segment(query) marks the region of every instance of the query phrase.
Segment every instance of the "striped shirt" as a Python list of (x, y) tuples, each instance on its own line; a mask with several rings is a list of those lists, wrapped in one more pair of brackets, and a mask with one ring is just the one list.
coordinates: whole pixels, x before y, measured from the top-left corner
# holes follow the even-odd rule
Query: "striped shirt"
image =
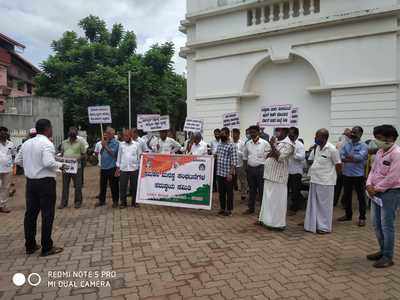
[(264, 173), (264, 179), (274, 182), (279, 183), (287, 183), (288, 179), (288, 166), (289, 158), (293, 155), (295, 147), (291, 141), (287, 136), (284, 140), (277, 142), (276, 148), (280, 153), (278, 161), (274, 158), (270, 157), (266, 160), (265, 164)]

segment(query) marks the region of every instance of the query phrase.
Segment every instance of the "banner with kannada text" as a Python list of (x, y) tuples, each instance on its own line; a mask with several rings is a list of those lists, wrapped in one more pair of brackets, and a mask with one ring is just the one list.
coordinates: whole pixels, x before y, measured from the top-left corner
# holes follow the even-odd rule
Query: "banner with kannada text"
[(136, 198), (138, 203), (169, 206), (200, 209), (211, 210), (212, 200), (212, 189), (214, 160), (212, 156), (171, 155), (155, 154), (143, 154), (141, 160), (137, 194)]

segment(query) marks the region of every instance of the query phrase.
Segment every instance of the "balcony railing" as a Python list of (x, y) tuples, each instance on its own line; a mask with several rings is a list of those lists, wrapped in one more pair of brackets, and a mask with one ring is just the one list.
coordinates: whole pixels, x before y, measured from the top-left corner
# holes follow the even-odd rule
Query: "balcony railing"
[(289, 0), (285, 1), (277, 1), (252, 8), (247, 10), (247, 26), (254, 26), (263, 24), (283, 21), (301, 17), (314, 15), (320, 13), (320, 0)]

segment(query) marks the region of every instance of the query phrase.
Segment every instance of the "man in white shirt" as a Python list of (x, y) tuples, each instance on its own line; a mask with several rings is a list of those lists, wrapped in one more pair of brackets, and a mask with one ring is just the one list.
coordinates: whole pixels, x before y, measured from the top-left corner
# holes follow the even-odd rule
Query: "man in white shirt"
[[(244, 168), (243, 157), (244, 152), (245, 144), (241, 139), (240, 141), (240, 130), (236, 128), (232, 130), (232, 136), (233, 142), (235, 145), (237, 149), (238, 159), (238, 164), (236, 168), (236, 174), (234, 178), (234, 185), (236, 185), (237, 189), (239, 189), (241, 193), (241, 199), (244, 200), (247, 198), (247, 194), (248, 188), (246, 172)], [(240, 184), (240, 189), (239, 187)]]
[(0, 127), (0, 213), (9, 213), (12, 211), (7, 207), (7, 203), (9, 199), (9, 189), (11, 182), (12, 171), (13, 165), (13, 156), (15, 153), (15, 148), (13, 143), (8, 140), (8, 129), (5, 127)]
[(188, 154), (200, 156), (206, 155), (208, 154), (208, 150), (207, 143), (206, 143), (202, 140), (202, 136), (201, 133), (198, 132), (193, 134), (193, 143), (187, 147), (188, 149)]
[(270, 140), (271, 150), (268, 154), (265, 164), (264, 177), (264, 190), (262, 204), (259, 219), (260, 224), (261, 224), (272, 230), (284, 230), (286, 226), (287, 200), (288, 163), (290, 156), (292, 156), (294, 151), (294, 146), (291, 140), (287, 136), (288, 132), (288, 128), (276, 128), (276, 138), (275, 136)]
[(258, 126), (254, 125), (254, 126), (249, 127), (249, 132), (252, 139), (245, 144), (243, 158), (244, 164), (247, 174), (247, 178), (250, 192), (248, 204), (248, 209), (244, 214), (253, 214), (255, 211), (255, 205), (257, 193), (258, 193), (261, 202), (263, 198), (264, 182), (263, 173), (264, 175), (264, 166), (268, 152), (270, 151), (270, 146), (269, 142), (264, 140), (260, 138), (260, 130)]
[(321, 129), (316, 132), (315, 143), (317, 146), (315, 152), (311, 154), (313, 162), (309, 172), (311, 177), (310, 184), (310, 188), (304, 225), (304, 229), (307, 231), (320, 234), (330, 233), (332, 230), (333, 204), (334, 198), (334, 189), (337, 178), (337, 173), (340, 173), (342, 166), (339, 152), (334, 145), (328, 142), (329, 136), (329, 131), (326, 129)]
[(123, 135), (123, 142), (121, 142), (118, 152), (118, 155), (116, 165), (117, 167), (115, 176), (120, 178), (119, 182), (120, 186), (120, 208), (122, 209), (127, 207), (127, 194), (128, 182), (130, 189), (130, 193), (132, 197), (132, 206), (137, 208), (136, 199), (137, 183), (138, 179), (141, 153), (142, 153), (141, 146), (138, 142), (132, 140), (133, 134), (132, 130), (124, 130)]
[(21, 149), (16, 158), (16, 163), (23, 166), (27, 180), (26, 187), (26, 210), (24, 224), (26, 253), (32, 254), (41, 248), (36, 243), (36, 230), (37, 218), (40, 211), (42, 218), (41, 243), (42, 247), (41, 256), (47, 256), (60, 253), (64, 249), (53, 246), (53, 242), (51, 238), (55, 212), (56, 196), (56, 170), (66, 167), (55, 160), (55, 149), (53, 143), (49, 140), (52, 136), (52, 126), (50, 121), (46, 119), (39, 119), (36, 124), (37, 136), (27, 141), (22, 145)]
[(176, 141), (168, 136), (168, 130), (162, 130), (164, 131), (160, 131), (160, 137), (158, 138), (154, 138), (150, 143), (151, 149), (152, 149), (154, 153), (167, 154), (174, 154), (180, 150), (182, 146)]
[[(217, 128), (218, 129), (214, 129), (214, 135), (215, 139), (209, 143), (209, 147), (211, 151), (210, 154), (215, 156), (219, 145), (221, 142), (220, 136), (221, 134), (221, 130)], [(218, 188), (217, 182), (216, 167), (217, 163), (215, 160), (214, 165), (214, 170), (213, 179), (214, 177), (213, 184), (213, 191), (216, 192), (217, 192)]]
[(291, 216), (295, 215), (305, 200), (301, 193), (302, 179), (305, 160), (305, 148), (302, 142), (298, 141), (299, 134), (299, 130), (295, 127), (290, 127), (288, 136), (290, 140), (291, 140), (295, 147), (294, 153), (289, 159), (289, 164), (288, 168), (289, 172), (288, 185), (288, 190), (290, 193), (291, 203), (288, 215)]
[(135, 142), (139, 143), (141, 151), (141, 153), (145, 153), (149, 152), (149, 149), (147, 145), (145, 140), (143, 138), (139, 137), (139, 133), (137, 129), (135, 128), (133, 128), (132, 131), (132, 140)]

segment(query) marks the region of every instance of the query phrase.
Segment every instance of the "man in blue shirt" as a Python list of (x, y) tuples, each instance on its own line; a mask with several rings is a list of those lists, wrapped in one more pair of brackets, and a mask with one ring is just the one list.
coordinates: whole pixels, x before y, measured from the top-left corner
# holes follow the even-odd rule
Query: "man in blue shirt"
[(100, 192), (99, 201), (96, 205), (96, 207), (105, 205), (106, 200), (107, 184), (109, 181), (113, 202), (113, 208), (117, 208), (119, 199), (119, 184), (118, 177), (115, 176), (116, 172), (116, 163), (118, 155), (119, 146), (119, 142), (114, 138), (115, 132), (113, 128), (108, 128), (105, 133), (102, 140), (100, 155), (101, 155), (101, 163)]
[(352, 220), (352, 196), (353, 186), (355, 189), (358, 197), (359, 205), (359, 219), (358, 226), (365, 226), (366, 214), (365, 183), (365, 168), (368, 157), (368, 146), (363, 142), (360, 141), (363, 134), (363, 129), (359, 126), (355, 126), (351, 132), (351, 141), (344, 145), (340, 151), (341, 158), (343, 163), (343, 179), (344, 193), (343, 197), (345, 205), (346, 215), (338, 219), (339, 222), (350, 221)]

